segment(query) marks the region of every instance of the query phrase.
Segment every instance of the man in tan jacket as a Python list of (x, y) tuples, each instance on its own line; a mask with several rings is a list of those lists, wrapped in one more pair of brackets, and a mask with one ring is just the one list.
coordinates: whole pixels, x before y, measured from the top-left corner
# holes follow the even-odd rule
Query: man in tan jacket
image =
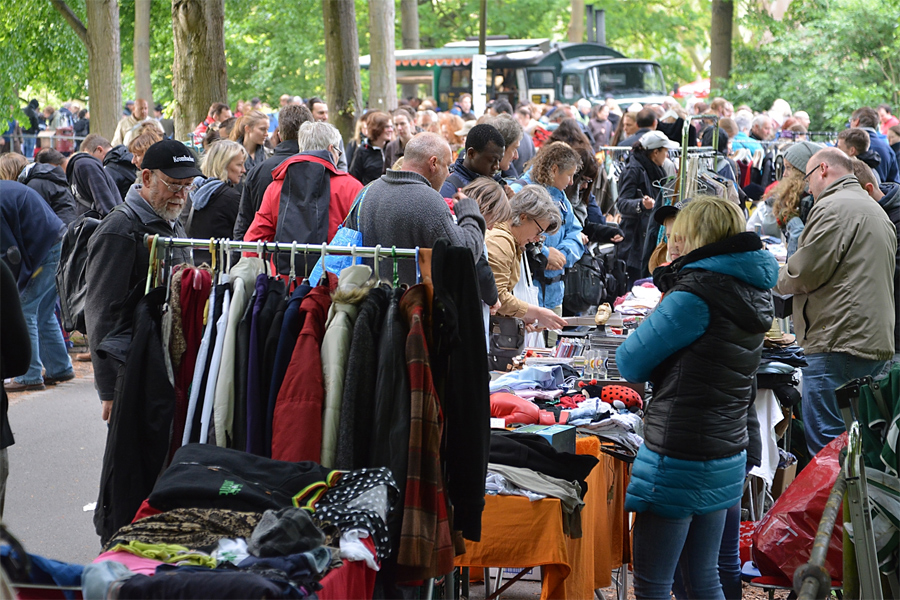
[(811, 457), (845, 430), (833, 390), (851, 379), (878, 374), (894, 352), (893, 275), (897, 245), (896, 229), (883, 210), (859, 185), (848, 156), (836, 148), (827, 148), (816, 153), (808, 162), (809, 189), (815, 200), (796, 252), (780, 270), (776, 292), (793, 295), (793, 321), (799, 344), (804, 348), (809, 366), (803, 369), (802, 411), (807, 444)]

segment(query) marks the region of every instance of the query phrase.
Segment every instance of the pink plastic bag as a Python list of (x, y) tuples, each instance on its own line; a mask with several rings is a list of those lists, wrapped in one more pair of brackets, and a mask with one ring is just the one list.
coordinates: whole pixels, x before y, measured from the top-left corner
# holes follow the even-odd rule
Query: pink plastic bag
[[(829, 495), (840, 471), (839, 453), (847, 445), (847, 434), (845, 433), (821, 450), (778, 499), (761, 521), (753, 536), (753, 560), (763, 576), (784, 577), (793, 582), (794, 571), (809, 560), (815, 536)], [(834, 580), (842, 581), (842, 520), (840, 515), (834, 528), (831, 542), (824, 565)]]

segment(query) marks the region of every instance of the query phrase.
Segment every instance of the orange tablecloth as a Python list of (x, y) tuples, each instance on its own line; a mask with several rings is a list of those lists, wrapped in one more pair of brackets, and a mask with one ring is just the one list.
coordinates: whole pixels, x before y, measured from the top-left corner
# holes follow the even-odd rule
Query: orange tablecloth
[(456, 558), (456, 566), (477, 568), (494, 567), (519, 568), (541, 566), (543, 574), (542, 599), (573, 598), (593, 598), (595, 589), (611, 586), (611, 572), (630, 560), (630, 547), (626, 540), (627, 531), (624, 504), (627, 476), (624, 463), (600, 452), (599, 440), (592, 436), (577, 439), (577, 453), (597, 455), (599, 462), (587, 479), (588, 489), (582, 514), (583, 537), (576, 539), (568, 538), (563, 532), (563, 516), (560, 500), (550, 498), (534, 502), (519, 496), (485, 496), (486, 505), (482, 518), (482, 535), (480, 543), (466, 541), (466, 553)]

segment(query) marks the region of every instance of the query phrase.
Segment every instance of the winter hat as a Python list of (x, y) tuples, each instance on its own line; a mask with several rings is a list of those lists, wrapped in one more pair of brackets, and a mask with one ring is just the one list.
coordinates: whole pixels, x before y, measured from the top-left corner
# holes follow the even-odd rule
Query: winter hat
[(825, 147), (814, 142), (804, 141), (800, 141), (788, 147), (783, 153), (784, 159), (790, 163), (795, 168), (805, 173), (807, 169), (807, 164), (813, 155)]
[(631, 388), (619, 385), (607, 385), (602, 388), (600, 397), (602, 401), (612, 405), (616, 400), (620, 401), (628, 408), (636, 407), (639, 409), (643, 409), (643, 403), (639, 393)]
[(278, 511), (266, 510), (262, 518), (254, 530), (248, 543), (248, 550), (253, 556), (264, 557), (281, 556), (306, 552), (323, 545), (325, 541), (325, 534), (315, 526), (307, 510), (289, 506)]

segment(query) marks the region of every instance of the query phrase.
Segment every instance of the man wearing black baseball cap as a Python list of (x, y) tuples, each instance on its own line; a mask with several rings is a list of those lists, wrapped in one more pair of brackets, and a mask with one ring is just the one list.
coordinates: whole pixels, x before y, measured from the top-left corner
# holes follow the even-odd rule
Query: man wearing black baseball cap
[[(144, 286), (149, 266), (150, 253), (143, 240), (145, 234), (157, 234), (164, 237), (187, 237), (178, 219), (193, 185), (194, 178), (201, 175), (195, 155), (182, 143), (174, 140), (163, 140), (152, 145), (144, 155), (139, 181), (128, 190), (124, 202), (106, 216), (89, 241), (86, 274), (86, 295), (85, 318), (94, 372), (95, 384), (102, 402), (102, 418), (107, 421), (114, 397), (118, 366), (116, 359), (98, 356), (97, 347), (125, 315), (125, 300), (133, 289)], [(173, 248), (171, 255), (172, 265), (192, 262), (187, 249)]]

